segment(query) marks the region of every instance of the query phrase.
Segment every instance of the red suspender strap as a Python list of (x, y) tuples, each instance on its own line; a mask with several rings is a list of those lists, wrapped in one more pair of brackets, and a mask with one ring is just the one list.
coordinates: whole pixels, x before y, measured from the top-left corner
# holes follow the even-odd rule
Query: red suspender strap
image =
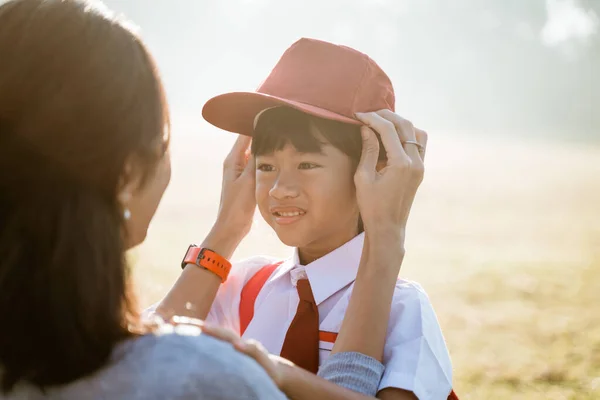
[(241, 295), (239, 312), (240, 314), (240, 335), (243, 335), (254, 315), (254, 308), (256, 299), (262, 288), (274, 271), (282, 262), (276, 263), (262, 267), (245, 285), (242, 290)]

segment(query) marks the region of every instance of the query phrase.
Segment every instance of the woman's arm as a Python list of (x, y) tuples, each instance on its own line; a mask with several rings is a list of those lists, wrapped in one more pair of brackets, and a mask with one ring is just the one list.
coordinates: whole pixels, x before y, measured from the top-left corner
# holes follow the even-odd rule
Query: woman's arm
[[(215, 274), (194, 264), (188, 264), (183, 270), (176, 282), (165, 297), (156, 308), (155, 312), (165, 320), (167, 320), (176, 315), (185, 316), (204, 320), (207, 316), (221, 284), (221, 279)], [(243, 238), (238, 232), (232, 231), (217, 223), (200, 246), (210, 249), (229, 260)]]
[[(225, 258), (230, 259), (241, 241), (250, 230), (256, 205), (254, 190), (255, 184), (255, 161), (249, 154), (251, 138), (243, 135), (239, 135), (223, 165), (223, 178), (221, 198), (217, 219), (215, 224), (208, 235), (202, 243), (201, 247), (209, 248)], [(156, 313), (165, 320), (169, 320), (175, 315), (179, 315), (202, 319), (207, 317), (221, 283), (220, 278), (212, 272), (188, 263), (172, 288), (156, 309)]]
[[(350, 301), (342, 325), (332, 352), (357, 351), (382, 362), (394, 290), (403, 260), (405, 251), (404, 246), (407, 221), (416, 193), (424, 175), (424, 157), (427, 140), (426, 132), (415, 129), (410, 122), (387, 110), (382, 110), (375, 113), (357, 114), (358, 118), (366, 125), (360, 129), (363, 136), (363, 150), (355, 178), (359, 207), (365, 230), (365, 241), (361, 262)], [(393, 388), (382, 391), (377, 397), (388, 399), (416, 399), (413, 393)], [(385, 165), (378, 164), (379, 143), (373, 130), (378, 133), (386, 150), (387, 160)]]

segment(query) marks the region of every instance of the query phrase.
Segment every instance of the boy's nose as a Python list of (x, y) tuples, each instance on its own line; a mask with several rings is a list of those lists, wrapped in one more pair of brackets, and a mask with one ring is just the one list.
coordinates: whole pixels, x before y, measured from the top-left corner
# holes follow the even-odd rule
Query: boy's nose
[(282, 200), (288, 198), (294, 198), (298, 196), (299, 191), (297, 186), (291, 179), (282, 177), (280, 175), (269, 192), (270, 196), (278, 200)]

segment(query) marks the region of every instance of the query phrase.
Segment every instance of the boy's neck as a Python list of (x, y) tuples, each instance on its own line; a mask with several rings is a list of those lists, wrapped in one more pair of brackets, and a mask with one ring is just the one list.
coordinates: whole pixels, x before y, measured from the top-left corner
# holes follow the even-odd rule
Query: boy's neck
[(324, 240), (315, 241), (305, 246), (297, 248), (298, 254), (301, 265), (307, 265), (320, 258), (328, 254), (347, 243), (359, 234), (358, 230), (354, 230), (346, 233), (328, 237)]

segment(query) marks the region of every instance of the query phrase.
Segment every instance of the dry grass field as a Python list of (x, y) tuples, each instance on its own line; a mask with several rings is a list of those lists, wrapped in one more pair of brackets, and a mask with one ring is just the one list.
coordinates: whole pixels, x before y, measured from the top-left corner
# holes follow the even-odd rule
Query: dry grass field
[[(600, 145), (524, 140), (518, 137), (490, 138), (433, 133), (429, 144), (426, 176), (411, 216), (406, 258), (401, 275), (419, 281), (427, 290), (438, 313), (454, 362), (456, 391), (464, 399), (600, 399)], [(233, 139), (233, 134), (189, 132), (173, 140), (173, 180), (144, 245), (133, 252), (136, 280), (142, 306), (158, 300), (168, 289), (178, 274), (178, 263), (188, 243), (201, 240), (212, 224), (219, 198), (221, 161)], [(253, 231), (236, 252), (237, 259), (258, 253), (286, 256), (290, 250), (281, 245), (258, 216)]]

